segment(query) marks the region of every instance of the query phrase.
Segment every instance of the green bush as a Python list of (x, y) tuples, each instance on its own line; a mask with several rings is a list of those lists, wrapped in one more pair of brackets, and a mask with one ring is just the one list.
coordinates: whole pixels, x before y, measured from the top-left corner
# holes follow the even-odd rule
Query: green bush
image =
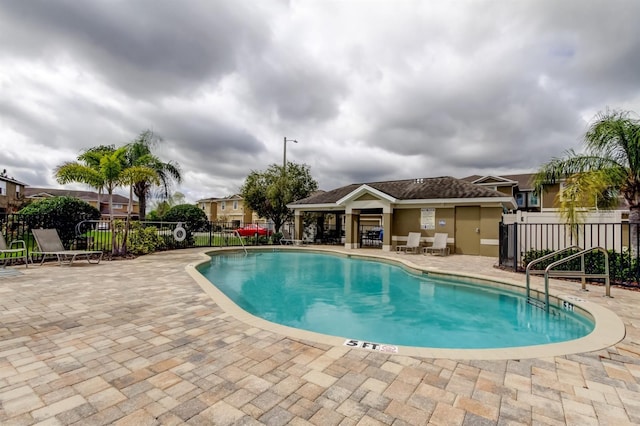
[(158, 229), (152, 226), (148, 227), (144, 227), (138, 222), (132, 222), (131, 225), (128, 238), (128, 251), (133, 254), (139, 255), (151, 253), (165, 248), (165, 243), (163, 238), (158, 233)]
[(280, 244), (280, 241), (283, 237), (283, 233), (281, 232), (276, 232), (271, 235), (271, 243), (274, 244)]
[[(180, 222), (186, 232), (186, 238), (181, 242), (175, 241), (172, 234), (163, 236), (165, 243), (169, 249), (193, 246), (195, 243), (194, 233), (208, 231), (208, 221), (205, 213), (195, 205), (187, 204), (182, 204), (170, 208), (161, 219), (166, 222)], [(175, 229), (172, 225), (171, 229)]]
[[(617, 282), (638, 282), (638, 260), (631, 256), (631, 252), (627, 251), (620, 253), (608, 249), (609, 270), (610, 280)], [(585, 254), (585, 272), (588, 274), (603, 274), (605, 271), (605, 257), (600, 251), (592, 251)], [(578, 252), (578, 250), (574, 250), (559, 254), (534, 265), (533, 270), (544, 270), (551, 264), (570, 255)], [(530, 262), (553, 252), (553, 250), (531, 250), (525, 253), (523, 257), (523, 264), (527, 266)], [(575, 271), (581, 269), (581, 259), (577, 258), (557, 266), (553, 270), (564, 271)]]
[(182, 204), (170, 208), (168, 212), (162, 217), (162, 220), (168, 222), (182, 222), (185, 229), (192, 232), (204, 231), (208, 231), (208, 221), (205, 213), (201, 209), (194, 205), (188, 204)]
[(98, 209), (83, 201), (73, 197), (62, 196), (43, 199), (32, 203), (20, 210), (18, 213), (23, 215), (23, 219), (28, 225), (30, 229), (39, 228), (43, 228), (48, 229), (53, 228), (57, 229), (61, 240), (65, 248), (70, 248), (76, 237), (75, 229), (77, 224), (84, 220), (96, 220), (100, 219), (101, 215)]
[(150, 221), (159, 221), (163, 218), (158, 214), (159, 213), (155, 210), (152, 211), (147, 213), (145, 217), (145, 220)]

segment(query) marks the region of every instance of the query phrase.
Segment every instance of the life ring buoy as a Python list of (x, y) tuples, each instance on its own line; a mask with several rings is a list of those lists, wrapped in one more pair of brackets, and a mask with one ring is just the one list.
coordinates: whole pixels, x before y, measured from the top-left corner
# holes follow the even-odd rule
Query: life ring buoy
[(185, 240), (186, 236), (186, 231), (182, 226), (180, 223), (174, 230), (173, 233), (174, 240), (177, 242), (181, 242)]

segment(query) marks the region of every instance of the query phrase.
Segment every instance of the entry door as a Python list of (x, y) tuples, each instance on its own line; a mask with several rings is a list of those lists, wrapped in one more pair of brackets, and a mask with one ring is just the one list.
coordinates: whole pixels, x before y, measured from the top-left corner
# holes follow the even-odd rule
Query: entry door
[(480, 206), (471, 206), (469, 207), (456, 207), (455, 212), (455, 253), (459, 254), (480, 255)]

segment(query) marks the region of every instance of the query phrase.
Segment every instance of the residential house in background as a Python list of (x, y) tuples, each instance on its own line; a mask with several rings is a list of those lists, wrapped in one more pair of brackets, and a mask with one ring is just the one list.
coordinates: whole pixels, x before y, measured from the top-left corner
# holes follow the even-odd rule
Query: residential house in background
[(13, 213), (20, 209), (25, 197), (24, 191), (27, 184), (21, 182), (9, 177), (2, 173), (0, 176), (0, 214)]
[(260, 219), (254, 211), (245, 205), (242, 197), (238, 193), (224, 198), (209, 198), (198, 200), (197, 203), (198, 207), (204, 211), (207, 217), (210, 222), (220, 222), (231, 223), (234, 228), (250, 223), (266, 222), (264, 219)]
[[(462, 179), (464, 180), (511, 196), (515, 199), (517, 206), (516, 211), (535, 213), (558, 213), (559, 208), (556, 203), (558, 195), (562, 192), (564, 185), (564, 180), (560, 180), (553, 184), (545, 185), (542, 193), (538, 195), (534, 193), (534, 188), (533, 181), (535, 174), (492, 175), (481, 176), (479, 175), (473, 175)], [(628, 208), (622, 198), (619, 206), (616, 210), (626, 212)], [(585, 210), (597, 210), (596, 206), (584, 206)], [(622, 217), (627, 217), (624, 213)]]
[[(517, 210), (531, 212), (540, 212), (545, 208), (550, 209), (554, 208), (555, 195), (559, 191), (548, 192), (546, 197), (539, 197), (534, 193), (533, 178), (536, 174), (514, 174), (510, 175), (484, 175), (486, 176), (475, 175), (469, 176), (461, 179), (477, 185), (500, 192), (515, 199), (517, 206)], [(544, 203), (541, 201), (544, 198)]]
[[(101, 212), (103, 219), (109, 219), (109, 194), (102, 194), (100, 197), (100, 202), (98, 202), (98, 193), (93, 191), (86, 191), (62, 189), (40, 188), (29, 187), (24, 189), (24, 194), (25, 198), (34, 200), (59, 196), (67, 196), (76, 198), (86, 202), (96, 208)], [(123, 196), (118, 194), (113, 194), (113, 216), (116, 218), (125, 218), (127, 214), (129, 198)], [(137, 201), (133, 201), (131, 217), (135, 219), (139, 218), (139, 207)]]

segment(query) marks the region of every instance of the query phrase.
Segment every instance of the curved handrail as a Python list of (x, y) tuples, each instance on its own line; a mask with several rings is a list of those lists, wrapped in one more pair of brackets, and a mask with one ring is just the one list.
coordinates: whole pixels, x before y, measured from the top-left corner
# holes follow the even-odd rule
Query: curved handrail
[(543, 256), (539, 258), (533, 260), (527, 264), (526, 271), (526, 294), (527, 300), (530, 296), (530, 271), (532, 266), (542, 261), (556, 256), (559, 254), (572, 250), (584, 250), (579, 246), (576, 245), (561, 249)]
[(233, 233), (238, 237), (241, 242), (241, 244), (246, 255), (247, 254), (248, 254), (247, 250), (244, 244), (244, 241), (238, 230), (234, 230)]
[[(546, 310), (548, 310), (549, 302), (549, 274), (554, 267), (579, 257), (582, 257), (581, 274), (577, 276), (583, 278), (583, 290), (584, 288), (584, 280), (586, 277), (605, 278), (605, 296), (610, 298), (610, 288), (609, 267), (608, 254), (607, 250), (602, 247), (593, 247), (573, 254), (550, 264), (546, 267), (544, 275), (545, 279), (545, 300)], [(605, 274), (586, 274), (585, 272), (584, 255), (595, 250), (602, 252), (605, 256)]]

